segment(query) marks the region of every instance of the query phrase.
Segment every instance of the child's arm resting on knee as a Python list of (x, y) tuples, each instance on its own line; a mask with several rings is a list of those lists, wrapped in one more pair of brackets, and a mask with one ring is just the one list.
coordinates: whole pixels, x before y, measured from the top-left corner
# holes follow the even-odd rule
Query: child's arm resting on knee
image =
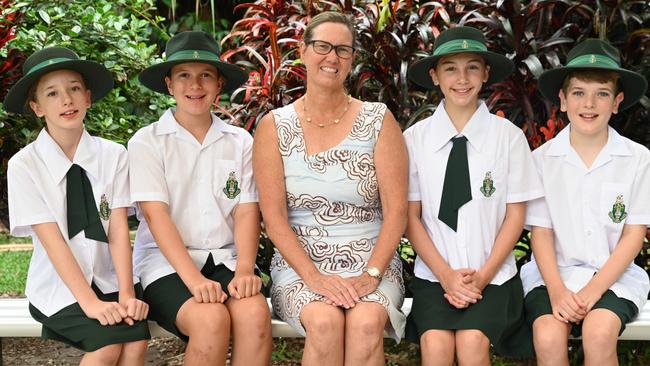
[(260, 227), (260, 214), (258, 204), (254, 202), (238, 204), (234, 214), (234, 238), (237, 251), (237, 263), (234, 277), (228, 285), (228, 290), (231, 295), (238, 299), (249, 297), (256, 295), (260, 292), (262, 285), (260, 277), (256, 276), (254, 272), (257, 250), (259, 245)]
[(145, 319), (148, 313), (148, 305), (142, 301), (136, 298), (133, 282), (132, 255), (129, 234), (126, 207), (112, 209), (111, 214), (108, 231), (108, 240), (111, 256), (117, 275), (119, 290), (119, 303), (127, 310), (127, 317), (123, 320), (130, 325), (134, 325), (134, 321)]
[(533, 226), (531, 243), (533, 253), (539, 269), (546, 285), (551, 303), (553, 315), (557, 320), (565, 323), (572, 322), (576, 323), (583, 319), (586, 314), (585, 304), (578, 296), (566, 287), (560, 275), (557, 265), (554, 244), (554, 233), (552, 229), (543, 227)]
[(474, 303), (481, 298), (481, 291), (472, 284), (463, 282), (463, 278), (474, 273), (474, 270), (465, 268), (455, 270), (451, 268), (439, 252), (431, 239), (427, 233), (425, 228), (421, 221), (421, 201), (410, 201), (408, 205), (408, 217), (406, 233), (409, 240), (412, 244), (417, 254), (426, 264), (439, 280), (441, 285), (445, 292), (445, 297), (450, 304), (458, 308), (466, 308), (470, 303)]
[(103, 325), (111, 325), (119, 323), (128, 315), (126, 311), (118, 302), (106, 302), (99, 299), (86, 281), (82, 271), (77, 262), (73, 254), (62, 235), (56, 223), (51, 222), (33, 225), (32, 228), (38, 237), (47, 253), (48, 256), (58, 274), (76, 299), (84, 313), (90, 318), (96, 319)]
[(616, 247), (603, 266), (591, 279), (584, 288), (578, 292), (578, 296), (585, 302), (587, 311), (590, 311), (593, 306), (601, 297), (620, 277), (639, 253), (643, 245), (643, 239), (646, 235), (647, 229), (646, 225), (631, 225), (625, 224), (620, 238)]
[(166, 203), (158, 201), (145, 201), (138, 202), (150, 229), (158, 246), (165, 257), (176, 271), (183, 282), (192, 294), (197, 302), (202, 303), (213, 303), (217, 302), (222, 303), (226, 300), (227, 296), (222, 290), (219, 283), (208, 279), (204, 277), (194, 263), (188, 252), (178, 231), (169, 214), (169, 207)]

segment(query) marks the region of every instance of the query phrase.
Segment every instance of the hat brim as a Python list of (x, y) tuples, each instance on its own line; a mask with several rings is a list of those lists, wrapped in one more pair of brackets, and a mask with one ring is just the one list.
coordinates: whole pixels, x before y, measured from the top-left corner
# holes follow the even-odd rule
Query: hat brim
[(624, 99), (619, 106), (619, 112), (630, 107), (643, 97), (647, 88), (647, 80), (642, 75), (625, 69), (619, 68), (592, 66), (587, 67), (583, 66), (566, 66), (545, 71), (538, 79), (538, 88), (544, 97), (557, 105), (560, 105), (559, 92), (566, 77), (573, 71), (579, 70), (594, 69), (614, 71), (620, 75), (619, 84), (624, 95)]
[(26, 104), (29, 92), (32, 86), (44, 75), (51, 72), (59, 70), (69, 70), (80, 73), (84, 79), (86, 88), (91, 91), (91, 98), (92, 102), (96, 102), (103, 97), (113, 88), (114, 84), (112, 74), (103, 66), (97, 62), (86, 60), (71, 60), (54, 63), (46, 66), (22, 77), (8, 92), (4, 100), (4, 107), (6, 111), (15, 113), (26, 114), (29, 112), (29, 108)]
[(169, 94), (168, 88), (164, 80), (169, 74), (173, 66), (185, 63), (202, 63), (209, 64), (218, 69), (220, 74), (227, 80), (221, 92), (226, 93), (231, 92), (246, 82), (248, 78), (247, 74), (237, 66), (225, 62), (212, 60), (200, 60), (189, 58), (187, 59), (180, 59), (164, 62), (150, 66), (145, 69), (140, 73), (138, 78), (141, 83), (153, 91), (165, 94)]
[[(409, 68), (408, 77), (412, 82), (424, 88), (431, 90), (436, 88), (430, 76), (429, 71), (437, 62), (442, 57), (455, 54), (468, 53), (466, 50), (458, 50), (460, 51), (450, 52), (443, 55), (432, 56), (426, 57), (416, 62)], [(514, 69), (514, 63), (506, 57), (500, 54), (488, 51), (471, 51), (470, 53), (478, 54), (485, 59), (486, 64), (490, 66), (489, 76), (485, 84), (486, 85), (501, 81), (511, 74)]]

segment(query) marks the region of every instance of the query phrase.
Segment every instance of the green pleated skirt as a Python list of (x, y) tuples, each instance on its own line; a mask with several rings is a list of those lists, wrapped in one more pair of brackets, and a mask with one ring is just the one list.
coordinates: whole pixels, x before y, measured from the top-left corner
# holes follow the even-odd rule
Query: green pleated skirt
[[(41, 338), (60, 341), (86, 352), (92, 352), (109, 345), (151, 339), (147, 321), (143, 320), (130, 325), (123, 322), (113, 325), (102, 326), (98, 320), (89, 318), (85, 314), (77, 302), (66, 307), (49, 317), (45, 316), (30, 303), (29, 309), (33, 318), (43, 324)], [(118, 292), (103, 294), (93, 283), (91, 287), (97, 295), (100, 300), (118, 302)], [(142, 299), (142, 287), (138, 283), (135, 287), (137, 298)]]
[(413, 342), (419, 344), (420, 337), (428, 330), (455, 330), (474, 329), (479, 330), (489, 338), (495, 352), (501, 356), (512, 357), (530, 357), (534, 356), (531, 331), (524, 317), (523, 289), (520, 277), (517, 275), (499, 286), (490, 284), (483, 290), (482, 299), (466, 308), (462, 309), (455, 308), (443, 297), (444, 291), (439, 282), (433, 282), (415, 277), (409, 286), (413, 296), (413, 305), (407, 320), (406, 331), (406, 337)]

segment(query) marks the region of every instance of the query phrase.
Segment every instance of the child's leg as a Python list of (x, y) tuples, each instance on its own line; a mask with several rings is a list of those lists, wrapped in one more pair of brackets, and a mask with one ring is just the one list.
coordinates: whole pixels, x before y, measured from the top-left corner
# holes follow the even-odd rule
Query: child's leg
[(87, 352), (82, 358), (80, 362), (80, 366), (112, 366), (116, 365), (120, 357), (121, 352), (122, 348), (122, 344), (113, 344), (111, 345), (105, 346), (92, 352)]
[(334, 365), (342, 365), (344, 361), (344, 340), (345, 318), (344, 312), (340, 308), (319, 301), (315, 301), (304, 306), (300, 314), (300, 319), (306, 331), (305, 345), (302, 360), (302, 364), (308, 366), (315, 365), (319, 366)]
[(230, 329), (230, 317), (227, 309), (225, 305), (220, 303), (197, 303), (194, 298), (190, 298), (181, 307), (178, 312), (175, 323), (177, 327), (181, 332), (189, 337), (186, 349), (185, 358), (185, 365), (222, 365), (226, 362)]
[(383, 347), (383, 334), (386, 323), (388, 320), (388, 314), (385, 308), (381, 304), (370, 302), (362, 302), (345, 312), (345, 352), (344, 356), (346, 365), (383, 365), (385, 361)]
[(437, 365), (452, 365), (454, 361), (455, 351), (455, 336), (454, 331), (446, 330), (435, 330), (427, 330), (420, 338), (420, 345), (422, 360), (422, 365), (430, 366)]
[(553, 315), (548, 314), (538, 317), (533, 323), (533, 337), (534, 345), (538, 366), (543, 366), (547, 365), (552, 366), (568, 365), (568, 337), (571, 329), (571, 325), (558, 321)]
[(148, 341), (143, 340), (141, 341), (127, 342), (122, 345), (122, 349), (117, 365), (119, 366), (144, 365), (144, 361), (145, 353), (147, 349)]
[(490, 342), (487, 336), (479, 330), (473, 329), (469, 329), (465, 330), (456, 330), (455, 335), (456, 350), (459, 366), (470, 365), (474, 365), (478, 366), (483, 365), (490, 365), (489, 352)]
[(235, 366), (246, 365), (269, 365), (272, 347), (272, 335), (270, 314), (266, 298), (261, 294), (239, 300), (232, 297), (227, 300), (226, 305), (230, 313), (232, 328), (232, 339), (233, 347), (231, 359), (231, 365)]
[(585, 361), (585, 366), (596, 365), (618, 365), (616, 348), (618, 335), (621, 328), (621, 320), (615, 313), (607, 309), (599, 308), (589, 312), (583, 321), (582, 330), (582, 340), (584, 349)]

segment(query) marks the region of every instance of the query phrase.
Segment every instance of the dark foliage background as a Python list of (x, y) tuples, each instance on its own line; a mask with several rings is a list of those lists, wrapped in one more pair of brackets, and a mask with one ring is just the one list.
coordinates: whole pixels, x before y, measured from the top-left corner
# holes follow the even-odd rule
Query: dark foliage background
[[(537, 90), (536, 79), (542, 71), (565, 63), (568, 49), (588, 37), (606, 38), (620, 50), (624, 67), (650, 76), (650, 1), (494, 0), (361, 0), (295, 1), (267, 0), (250, 1), (236, 0), (179, 1), (171, 0), (90, 0), (74, 2), (63, 0), (42, 1), (0, 0), (0, 99), (21, 74), (20, 67), (26, 55), (46, 45), (60, 44), (70, 46), (83, 56), (103, 62), (114, 74), (118, 87), (90, 111), (86, 126), (93, 133), (124, 143), (136, 129), (151, 122), (171, 103), (169, 98), (149, 92), (137, 83), (137, 73), (150, 63), (157, 62), (169, 36), (181, 30), (200, 29), (214, 33), (222, 42), (224, 59), (238, 64), (249, 72), (249, 81), (244, 87), (219, 100), (218, 113), (254, 133), (257, 122), (270, 110), (292, 102), (304, 93), (304, 72), (297, 50), (305, 25), (311, 17), (325, 10), (343, 11), (354, 18), (359, 36), (359, 53), (348, 83), (349, 90), (355, 97), (386, 103), (404, 128), (429, 115), (441, 99), (438, 93), (421, 90), (406, 81), (407, 66), (431, 51), (434, 38), (444, 29), (461, 24), (477, 27), (486, 35), (491, 49), (506, 55), (516, 63), (516, 70), (510, 78), (483, 91), (483, 96), (492, 110), (505, 116), (523, 129), (533, 149), (553, 137), (566, 123), (565, 116), (544, 100)], [(0, 111), (0, 221), (7, 225), (5, 163), (16, 151), (34, 138), (40, 123)], [(650, 99), (646, 96), (639, 104), (615, 117), (611, 123), (621, 134), (650, 147)], [(258, 263), (266, 269), (273, 249), (269, 240), (262, 236)], [(525, 232), (515, 250), (521, 263), (529, 259), (528, 237)], [(406, 263), (412, 263), (413, 253), (408, 242), (401, 242), (400, 252)], [(648, 269), (648, 251), (647, 245), (635, 260)]]

